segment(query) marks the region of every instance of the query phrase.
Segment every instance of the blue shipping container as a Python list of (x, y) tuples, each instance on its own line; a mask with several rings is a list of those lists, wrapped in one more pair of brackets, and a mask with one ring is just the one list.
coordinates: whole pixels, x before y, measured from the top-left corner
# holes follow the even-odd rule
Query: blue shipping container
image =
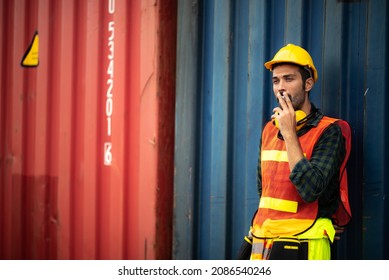
[(351, 124), (353, 134), (352, 150), (348, 166), (350, 201), (353, 213), (353, 219), (334, 248), (335, 257), (339, 259), (389, 259), (389, 243), (384, 237), (388, 226), (384, 221), (389, 211), (385, 197), (389, 187), (385, 174), (388, 168), (384, 161), (387, 153), (385, 149), (387, 114), (385, 108), (386, 100), (389, 30), (388, 25), (389, 5), (386, 0), (356, 1), (326, 0), (321, 1), (285, 0), (253, 0), (207, 1), (178, 1), (178, 28), (175, 151), (175, 187), (173, 257), (177, 259), (233, 259), (249, 226), (258, 202), (256, 186), (256, 171), (259, 140), (263, 124), (268, 121), (275, 103), (271, 86), (271, 74), (263, 67), (263, 63), (271, 58), (278, 49), (288, 43), (300, 44), (311, 53), (319, 74), (319, 79), (311, 94), (312, 102), (328, 115), (345, 119)]

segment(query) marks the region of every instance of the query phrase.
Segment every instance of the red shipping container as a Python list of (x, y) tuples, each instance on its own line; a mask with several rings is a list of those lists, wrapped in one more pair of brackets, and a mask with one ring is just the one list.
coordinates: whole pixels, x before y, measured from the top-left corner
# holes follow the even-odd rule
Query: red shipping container
[(0, 217), (0, 259), (171, 259), (173, 191), (175, 76), (177, 2), (173, 0), (163, 1), (152, 0), (132, 1), (120, 0), (70, 1), (30, 0), (13, 0), (0, 2), (1, 39), (0, 44)]

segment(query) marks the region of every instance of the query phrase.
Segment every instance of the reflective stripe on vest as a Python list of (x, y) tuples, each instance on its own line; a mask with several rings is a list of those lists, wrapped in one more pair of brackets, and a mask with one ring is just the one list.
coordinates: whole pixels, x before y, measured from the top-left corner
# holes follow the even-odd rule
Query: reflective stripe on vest
[[(288, 162), (287, 151), (271, 150), (266, 150), (261, 152), (261, 160), (264, 161), (273, 161), (284, 162)], [(306, 155), (304, 152), (304, 157), (306, 157)]]
[(271, 150), (261, 151), (261, 160), (266, 161), (273, 161), (284, 162), (288, 162), (287, 152), (285, 151)]
[(289, 200), (286, 200), (268, 197), (262, 197), (260, 200), (259, 208), (265, 208), (280, 211), (292, 213), (296, 213), (298, 208), (298, 202)]

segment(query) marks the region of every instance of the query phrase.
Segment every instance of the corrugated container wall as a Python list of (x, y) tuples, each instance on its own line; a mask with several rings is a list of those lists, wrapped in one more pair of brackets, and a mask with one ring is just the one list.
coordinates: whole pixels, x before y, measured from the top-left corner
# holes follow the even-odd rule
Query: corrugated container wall
[(171, 259), (173, 179), (176, 34), (177, 1), (75, 0), (15, 0), (0, 2), (0, 91), (0, 259)]
[(262, 64), (271, 59), (278, 49), (288, 43), (300, 44), (311, 53), (319, 74), (319, 79), (311, 94), (312, 100), (325, 114), (347, 120), (352, 128), (352, 151), (348, 165), (349, 193), (353, 219), (339, 241), (334, 244), (334, 257), (341, 259), (389, 259), (389, 243), (385, 235), (388, 231), (388, 225), (385, 221), (388, 215), (387, 194), (389, 187), (386, 175), (388, 171), (386, 142), (388, 115), (387, 105), (388, 79), (389, 5), (387, 0), (353, 1), (331, 0), (315, 1), (293, 0), (250, 0), (232, 1), (211, 0), (207, 1), (179, 1), (178, 12), (175, 170), (175, 204), (174, 243), (173, 257), (179, 259), (225, 259), (234, 258), (244, 235), (248, 232), (252, 216), (258, 205), (258, 196), (256, 186), (256, 171), (259, 139), (263, 124), (269, 119), (276, 104), (271, 87), (271, 75)]

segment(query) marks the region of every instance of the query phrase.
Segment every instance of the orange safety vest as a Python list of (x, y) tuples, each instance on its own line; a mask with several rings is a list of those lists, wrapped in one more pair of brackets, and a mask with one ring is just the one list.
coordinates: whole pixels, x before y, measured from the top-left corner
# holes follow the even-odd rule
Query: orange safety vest
[[(254, 236), (262, 238), (270, 238), (282, 235), (296, 235), (303, 232), (311, 227), (317, 218), (318, 206), (317, 200), (311, 203), (304, 202), (291, 182), (289, 178), (290, 172), (285, 143), (285, 141), (280, 140), (277, 136), (279, 130), (273, 124), (269, 123), (265, 126), (262, 138), (261, 163), (262, 177), (262, 194), (258, 210), (254, 218), (252, 228), (252, 232)], [(346, 164), (350, 153), (351, 145), (351, 131), (348, 123), (342, 120), (331, 118), (324, 116), (317, 126), (311, 129), (306, 133), (298, 138), (305, 157), (309, 160), (311, 158), (314, 147), (320, 137), (326, 128), (331, 124), (336, 122), (340, 126), (343, 135), (346, 140), (346, 154), (340, 169), (340, 193), (341, 203), (333, 218), (338, 225), (344, 226), (351, 220), (351, 212), (348, 199), (348, 192)]]

